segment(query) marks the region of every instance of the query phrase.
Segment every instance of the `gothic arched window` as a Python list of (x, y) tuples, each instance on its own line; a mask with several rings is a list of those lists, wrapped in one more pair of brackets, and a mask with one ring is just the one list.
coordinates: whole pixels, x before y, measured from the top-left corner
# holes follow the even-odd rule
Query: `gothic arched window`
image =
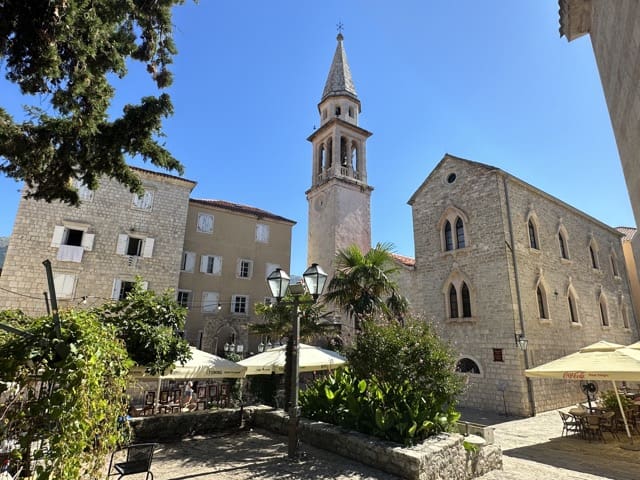
[(445, 224), (444, 230), (445, 242), (445, 249), (446, 251), (450, 251), (454, 249), (451, 223), (447, 220)]
[(458, 313), (458, 307), (457, 292), (455, 286), (451, 285), (449, 289), (449, 300), (450, 314), (450, 318), (458, 318), (459, 314)]
[(568, 298), (568, 308), (569, 306), (570, 319), (572, 323), (579, 323), (579, 321), (577, 313), (577, 307), (575, 298), (571, 291), (570, 293), (569, 291)]
[(540, 318), (545, 319), (549, 318), (548, 317), (547, 311), (545, 303), (545, 297), (544, 292), (540, 286), (539, 287), (538, 285), (536, 295), (537, 293), (537, 298), (539, 313)]
[(459, 216), (456, 220), (456, 225), (455, 223), (456, 230), (456, 234), (457, 248), (465, 248), (465, 244), (464, 225), (462, 220)]
[(558, 235), (559, 244), (561, 256), (561, 258), (566, 259), (568, 259), (568, 255), (566, 246), (566, 242), (564, 236), (562, 232), (559, 232)]
[(589, 250), (592, 268), (597, 269), (598, 269), (597, 256), (593, 245), (589, 245)]
[(599, 302), (600, 315), (601, 321), (602, 326), (609, 326), (608, 312), (607, 309), (606, 301), (602, 297)]
[(472, 317), (471, 310), (471, 302), (469, 289), (466, 283), (463, 281), (461, 289), (462, 303), (463, 317), (466, 318)]
[(529, 219), (528, 223), (528, 227), (529, 237), (530, 247), (534, 249), (539, 249), (538, 242), (537, 233), (535, 225), (532, 219)]

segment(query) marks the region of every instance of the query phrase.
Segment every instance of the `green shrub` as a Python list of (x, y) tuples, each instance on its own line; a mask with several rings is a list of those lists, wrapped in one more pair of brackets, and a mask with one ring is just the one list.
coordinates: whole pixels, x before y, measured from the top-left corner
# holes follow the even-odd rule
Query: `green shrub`
[(388, 440), (409, 445), (419, 442), (430, 436), (450, 429), (460, 416), (455, 409), (455, 399), (462, 389), (462, 380), (454, 371), (455, 360), (451, 351), (431, 330), (427, 323), (413, 320), (402, 326), (398, 324), (380, 325), (366, 323), (354, 346), (347, 354), (350, 367), (342, 369), (309, 385), (301, 395), (301, 408), (304, 416), (349, 428)]
[(103, 324), (95, 314), (81, 311), (69, 311), (60, 313), (61, 333), (57, 337), (51, 316), (32, 319), (10, 312), (0, 312), (0, 321), (19, 327), (26, 332), (25, 336), (0, 333), (0, 380), (14, 389), (5, 393), (0, 402), (0, 441), (18, 441), (16, 453), (34, 472), (39, 480), (72, 480), (100, 478), (105, 455), (126, 437), (128, 425), (118, 419), (126, 414), (126, 400), (123, 394), (130, 360), (122, 343), (116, 339), (114, 328)]

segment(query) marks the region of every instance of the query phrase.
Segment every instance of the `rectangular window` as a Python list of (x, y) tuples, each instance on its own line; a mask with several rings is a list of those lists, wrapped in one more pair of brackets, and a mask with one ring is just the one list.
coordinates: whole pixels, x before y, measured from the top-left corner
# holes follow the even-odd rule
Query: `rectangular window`
[(189, 300), (190, 302), (190, 293), (192, 292), (185, 290), (179, 290), (177, 293), (177, 303), (183, 307), (188, 308), (190, 305)]
[(237, 273), (237, 277), (242, 278), (251, 278), (252, 274), (253, 265), (253, 261), (244, 259), (239, 259), (238, 262)]
[(68, 226), (63, 226), (59, 225), (54, 227), (54, 231), (51, 243), (51, 247), (58, 248), (57, 259), (61, 261), (82, 262), (83, 251), (92, 251), (95, 235), (85, 232), (88, 227)]
[(183, 252), (181, 263), (181, 271), (186, 272), (192, 272), (194, 271), (196, 255), (194, 252)]
[(93, 199), (94, 192), (80, 180), (75, 178), (73, 181), (73, 186), (76, 188), (79, 199), (83, 202), (91, 202)]
[(248, 297), (243, 295), (234, 295), (232, 298), (231, 311), (232, 313), (241, 314), (246, 314), (248, 305)]
[[(112, 298), (116, 300), (121, 300), (125, 299), (128, 293), (134, 289), (135, 282), (131, 280), (124, 280), (119, 278), (115, 278), (112, 293)], [(142, 290), (148, 290), (148, 282), (142, 282)]]
[(133, 257), (138, 257), (151, 258), (153, 253), (154, 243), (154, 239), (149, 237), (135, 237), (125, 234), (119, 234), (116, 249), (116, 254), (125, 255)]
[(256, 227), (256, 241), (262, 243), (268, 243), (269, 241), (269, 225), (263, 224), (257, 224)]
[(154, 191), (150, 190), (145, 190), (145, 192), (140, 195), (134, 193), (132, 201), (132, 207), (140, 210), (151, 211), (153, 206)]
[(222, 260), (222, 256), (208, 255), (202, 255), (201, 260), (200, 271), (203, 273), (215, 275), (221, 275)]
[(54, 273), (54, 285), (56, 293), (56, 297), (60, 299), (69, 299), (73, 298), (76, 282), (76, 276), (72, 274)]
[(493, 351), (493, 358), (494, 362), (504, 362), (503, 355), (503, 349), (499, 348), (494, 348)]
[(214, 223), (214, 216), (209, 214), (199, 213), (197, 219), (197, 231), (203, 233), (213, 233)]
[(213, 313), (218, 311), (219, 299), (219, 294), (216, 292), (208, 292), (204, 291), (202, 295), (202, 312), (209, 313)]

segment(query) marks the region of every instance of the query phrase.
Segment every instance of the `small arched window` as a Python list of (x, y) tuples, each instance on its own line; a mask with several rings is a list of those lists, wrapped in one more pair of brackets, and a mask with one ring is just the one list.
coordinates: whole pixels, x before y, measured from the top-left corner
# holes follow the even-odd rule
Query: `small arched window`
[(536, 228), (534, 224), (533, 220), (530, 219), (528, 223), (528, 229), (529, 235), (530, 247), (534, 249), (539, 249), (538, 244)]
[(452, 230), (451, 223), (447, 220), (445, 224), (444, 230), (445, 242), (445, 249), (446, 251), (450, 251), (454, 249), (453, 243)]
[(456, 220), (456, 234), (457, 248), (465, 248), (465, 244), (464, 225), (462, 220), (459, 216)]
[(612, 271), (613, 276), (617, 277), (619, 276), (617, 267), (615, 255), (613, 253), (610, 258), (611, 265)]
[(449, 300), (450, 314), (450, 318), (458, 318), (459, 314), (458, 313), (458, 306), (457, 293), (456, 289), (454, 285), (451, 285), (449, 291)]
[(609, 326), (608, 312), (605, 300), (601, 298), (599, 302), (600, 314), (601, 322), (602, 326)]
[(537, 289), (537, 299), (539, 311), (539, 315), (541, 319), (548, 319), (548, 315), (545, 303), (545, 297), (544, 292), (540, 286), (538, 286)]
[(455, 370), (461, 373), (480, 374), (480, 369), (476, 362), (469, 358), (462, 358), (457, 362)]
[(572, 323), (579, 323), (578, 317), (577, 314), (577, 308), (575, 299), (571, 291), (568, 295), (568, 304), (570, 316), (570, 319)]
[(591, 246), (590, 244), (589, 249), (590, 256), (592, 268), (597, 269), (598, 269), (598, 266), (596, 253), (594, 248), (592, 244)]
[(622, 310), (621, 312), (622, 314), (623, 326), (625, 329), (629, 329), (629, 322), (627, 310), (625, 306), (622, 306)]
[(462, 303), (463, 317), (466, 318), (472, 317), (471, 310), (471, 304), (470, 293), (467, 284), (463, 281), (461, 289)]
[(562, 233), (563, 232), (559, 232), (558, 237), (561, 256), (561, 258), (566, 259), (568, 259), (568, 257), (565, 239)]

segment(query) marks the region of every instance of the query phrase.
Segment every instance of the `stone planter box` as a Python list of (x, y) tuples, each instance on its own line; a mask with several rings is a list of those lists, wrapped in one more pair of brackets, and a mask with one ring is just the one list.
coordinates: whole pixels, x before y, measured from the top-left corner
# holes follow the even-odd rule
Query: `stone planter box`
[[(474, 424), (459, 427), (464, 434), (442, 434), (428, 439), (419, 445), (406, 448), (397, 444), (321, 422), (301, 419), (299, 426), (299, 438), (308, 444), (360, 462), (409, 480), (466, 480), (480, 476), (490, 471), (502, 468), (502, 453), (500, 448), (492, 443), (493, 428)], [(166, 442), (177, 441), (189, 436), (234, 431), (251, 425), (284, 435), (288, 434), (288, 415), (282, 411), (263, 406), (252, 406), (241, 410), (227, 409), (168, 414), (151, 417), (139, 417), (131, 420), (135, 440), (140, 442), (149, 441)], [(465, 439), (471, 448), (464, 448)]]
[[(428, 439), (419, 445), (406, 447), (325, 423), (301, 419), (299, 429), (301, 440), (309, 444), (355, 460), (409, 480), (464, 480), (477, 477), (496, 469), (502, 469), (502, 453), (500, 447), (489, 443), (476, 435), (471, 449), (464, 449), (465, 436), (458, 434), (442, 434)], [(255, 425), (284, 435), (288, 433), (288, 415), (281, 411), (256, 410), (254, 417)]]

